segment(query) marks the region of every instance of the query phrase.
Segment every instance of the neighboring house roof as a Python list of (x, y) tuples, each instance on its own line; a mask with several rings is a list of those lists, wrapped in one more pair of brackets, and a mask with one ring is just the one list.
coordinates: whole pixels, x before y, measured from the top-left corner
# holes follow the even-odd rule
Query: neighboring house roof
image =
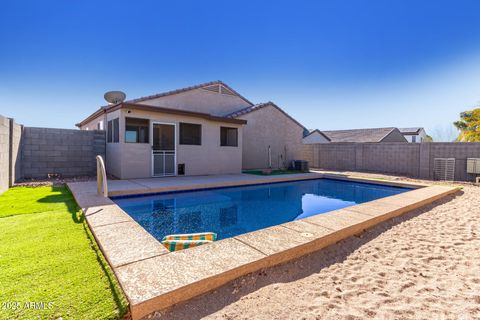
[(233, 89), (226, 84), (219, 80), (213, 81), (192, 86), (178, 89), (174, 90), (147, 96), (142, 97), (126, 101), (124, 102), (131, 103), (135, 103), (144, 101), (172, 95), (182, 93), (188, 91), (197, 89), (216, 85), (220, 85), (226, 88), (234, 94), (249, 104), (253, 106), (254, 104), (241, 95)]
[(401, 133), (405, 135), (418, 135), (423, 128), (421, 127), (413, 127), (411, 128), (398, 128)]
[(315, 133), (317, 133), (324, 137), (326, 140), (331, 141), (331, 139), (321, 131), (317, 129), (308, 129), (309, 133), (304, 136), (304, 138), (305, 138)]
[(304, 126), (288, 114), (274, 103), (269, 101), (270, 102), (261, 103), (244, 108), (236, 111), (229, 114), (225, 115), (225, 117), (232, 118), (237, 118), (241, 116), (261, 109), (270, 106), (274, 107), (294, 122), (301, 127), (306, 131), (309, 131)]
[(326, 131), (322, 131), (330, 140), (332, 142), (356, 142), (360, 143), (369, 142), (380, 142), (389, 135), (389, 134), (398, 129), (393, 127), (386, 128), (372, 128), (360, 129), (340, 130)]
[(176, 109), (154, 106), (125, 102), (105, 107), (103, 107), (90, 116), (86, 119), (76, 125), (78, 128), (94, 119), (103, 114), (108, 113), (115, 111), (119, 109), (131, 109), (149, 111), (188, 116), (196, 117), (206, 119), (212, 121), (216, 121), (230, 123), (241, 124), (245, 124), (248, 122), (246, 120), (215, 116), (205, 113)]

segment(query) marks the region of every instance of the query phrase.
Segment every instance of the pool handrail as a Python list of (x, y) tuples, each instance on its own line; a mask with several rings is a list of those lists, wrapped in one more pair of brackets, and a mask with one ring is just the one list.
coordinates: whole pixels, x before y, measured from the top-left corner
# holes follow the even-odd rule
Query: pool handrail
[(108, 197), (108, 188), (106, 172), (105, 165), (104, 161), (101, 155), (97, 155), (96, 157), (97, 167), (97, 194), (101, 195), (104, 197)]

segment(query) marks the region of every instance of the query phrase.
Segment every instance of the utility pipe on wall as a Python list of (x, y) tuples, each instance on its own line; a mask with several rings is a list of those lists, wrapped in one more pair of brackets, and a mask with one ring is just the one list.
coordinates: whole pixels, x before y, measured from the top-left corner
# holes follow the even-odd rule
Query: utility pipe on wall
[(268, 149), (268, 155), (269, 169), (273, 168), (272, 167), (271, 151), (271, 148), (269, 144)]

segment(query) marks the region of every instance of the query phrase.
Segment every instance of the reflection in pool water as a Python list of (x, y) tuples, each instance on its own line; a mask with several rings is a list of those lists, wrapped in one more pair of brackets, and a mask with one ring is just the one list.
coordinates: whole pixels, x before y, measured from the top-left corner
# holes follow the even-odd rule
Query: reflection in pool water
[(401, 193), (411, 189), (379, 185), (324, 179), (311, 180), (259, 185), (174, 193), (113, 199), (119, 206), (156, 238), (160, 240), (164, 236), (168, 234), (203, 232), (216, 232), (219, 239), (226, 238), (283, 223), (377, 199)]

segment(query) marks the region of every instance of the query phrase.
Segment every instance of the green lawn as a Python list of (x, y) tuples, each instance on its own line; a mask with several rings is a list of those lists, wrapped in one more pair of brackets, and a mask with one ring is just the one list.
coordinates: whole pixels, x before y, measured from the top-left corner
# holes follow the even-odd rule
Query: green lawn
[(127, 312), (127, 303), (111, 271), (97, 247), (70, 192), (65, 187), (18, 187), (11, 189), (0, 196), (0, 319), (119, 319)]

